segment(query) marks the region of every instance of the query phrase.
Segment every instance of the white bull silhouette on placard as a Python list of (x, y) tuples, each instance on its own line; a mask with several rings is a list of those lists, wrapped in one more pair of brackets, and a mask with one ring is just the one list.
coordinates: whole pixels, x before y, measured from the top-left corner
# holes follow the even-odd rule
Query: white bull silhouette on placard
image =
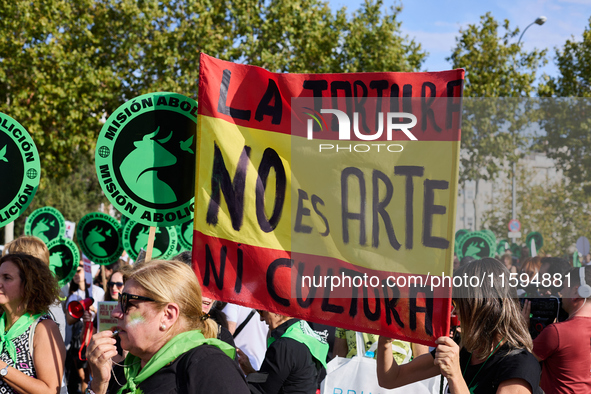
[(132, 192), (141, 198), (152, 203), (163, 204), (171, 203), (176, 201), (176, 196), (172, 188), (164, 181), (158, 178), (158, 169), (176, 164), (177, 158), (165, 148), (162, 144), (168, 142), (172, 136), (172, 130), (167, 138), (156, 140), (153, 138), (159, 133), (160, 126), (154, 132), (146, 135), (141, 140), (134, 142), (135, 147), (121, 163), (121, 173), (125, 182)]

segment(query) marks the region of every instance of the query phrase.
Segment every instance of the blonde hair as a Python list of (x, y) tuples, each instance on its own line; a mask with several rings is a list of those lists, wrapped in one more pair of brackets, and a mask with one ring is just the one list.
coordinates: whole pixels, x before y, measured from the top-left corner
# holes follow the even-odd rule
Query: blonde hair
[(179, 306), (181, 323), (185, 328), (180, 331), (200, 330), (205, 338), (217, 338), (217, 324), (211, 319), (206, 319), (202, 310), (202, 297), (201, 288), (196, 276), (190, 267), (183, 263), (178, 261), (152, 260), (148, 262), (137, 263), (129, 272), (124, 274), (125, 280), (133, 280), (145, 290), (147, 296), (153, 299), (162, 307), (168, 303), (173, 302)]
[(500, 340), (507, 344), (513, 349), (520, 349), (525, 348), (531, 352), (533, 347), (532, 341), (525, 320), (522, 315), (515, 288), (509, 285), (509, 279), (510, 273), (504, 264), (493, 258), (484, 258), (459, 268), (457, 275), (461, 276), (485, 278), (485, 282), (480, 286), (472, 286), (468, 283), (463, 286), (453, 288), (453, 297), (457, 307), (461, 323), (461, 345), (467, 350), (479, 358), (487, 357)]
[(8, 243), (5, 247), (3, 251), (3, 256), (8, 254), (21, 253), (27, 254), (36, 257), (49, 266), (49, 251), (46, 245), (42, 240), (37, 237), (33, 236), (21, 236), (16, 239)]

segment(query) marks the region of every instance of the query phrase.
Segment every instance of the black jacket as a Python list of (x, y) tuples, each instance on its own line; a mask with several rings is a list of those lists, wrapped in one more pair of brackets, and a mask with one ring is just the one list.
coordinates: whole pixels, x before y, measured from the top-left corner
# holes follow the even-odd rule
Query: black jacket
[(248, 375), (247, 381), (252, 394), (290, 394), (294, 393), (303, 394), (315, 394), (318, 387), (318, 376), (324, 369), (313, 357), (307, 346), (290, 338), (281, 337), (292, 324), (298, 323), (299, 319), (290, 319), (271, 332), (275, 340), (267, 350), (265, 357), (259, 371)]
[[(209, 345), (202, 345), (188, 351), (138, 385), (144, 394), (209, 394), (213, 393), (220, 394), (248, 394), (249, 391), (242, 373), (237, 363), (216, 347)], [(117, 381), (123, 385), (126, 381), (121, 367), (115, 366), (114, 371), (117, 377)], [(110, 381), (108, 393), (112, 394), (117, 393), (120, 387), (113, 377)]]

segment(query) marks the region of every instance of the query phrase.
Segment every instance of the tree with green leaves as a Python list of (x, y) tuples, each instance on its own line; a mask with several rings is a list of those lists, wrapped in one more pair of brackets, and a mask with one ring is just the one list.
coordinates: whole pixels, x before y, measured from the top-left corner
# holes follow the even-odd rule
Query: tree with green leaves
[(537, 71), (545, 62), (545, 50), (524, 51), (516, 38), (520, 30), (511, 28), (507, 19), (501, 27), (491, 14), (487, 14), (481, 17), (479, 24), (471, 24), (465, 29), (460, 29), (460, 35), (456, 40), (456, 46), (448, 59), (454, 68), (466, 68), (464, 92), (464, 113), (462, 125), (460, 168), (460, 183), (464, 184), (469, 181), (476, 181), (474, 204), (476, 228), (480, 228), (477, 206), (478, 186), (480, 180), (489, 181), (494, 180), (504, 168), (507, 163), (517, 161), (521, 155), (517, 149), (529, 147), (530, 137), (522, 131), (531, 120), (528, 108), (521, 107), (521, 100), (498, 98), (521, 98), (530, 96), (535, 90), (534, 83)]
[(149, 92), (171, 91), (197, 99), (199, 82), (199, 56), (201, 52), (226, 60), (262, 66), (272, 71), (295, 72), (418, 71), (426, 55), (417, 43), (400, 34), (399, 7), (382, 14), (382, 0), (367, 0), (362, 8), (349, 17), (343, 8), (333, 13), (325, 0), (222, 0), (213, 2), (200, 0), (159, 1), (151, 0), (46, 0), (37, 2), (13, 0), (0, 7), (0, 111), (16, 119), (29, 131), (39, 150), (42, 166), (41, 186), (34, 202), (17, 224), (17, 230), (21, 228), (25, 217), (35, 206), (52, 205), (66, 214), (67, 219), (76, 220), (78, 213), (68, 216), (71, 204), (98, 207), (103, 200), (96, 182), (87, 182), (80, 190), (86, 190), (85, 197), (73, 192), (72, 198), (57, 199), (57, 192), (86, 174), (85, 166), (92, 156), (97, 137), (105, 120), (125, 101)]
[(573, 184), (582, 185), (589, 196), (591, 192), (591, 45), (591, 17), (588, 25), (583, 34), (583, 41), (575, 41), (574, 37), (566, 41), (563, 47), (556, 49), (555, 59), (560, 75), (549, 79), (538, 87), (541, 96), (547, 97), (542, 103), (542, 109), (544, 116), (540, 122), (544, 132), (537, 140), (537, 148), (556, 161), (557, 165), (565, 174)]
[(316, 73), (395, 71), (418, 71), (426, 56), (420, 45), (401, 33), (401, 22), (397, 19), (402, 7), (392, 7), (382, 15), (383, 0), (366, 0), (360, 9), (354, 12), (351, 18), (347, 18), (345, 8), (338, 10), (333, 14), (327, 2), (316, 0), (273, 0), (269, 4), (259, 1), (254, 3), (248, 13), (249, 19), (243, 17), (238, 21), (242, 24), (240, 42), (238, 48), (246, 63), (263, 67), (275, 72)]
[[(532, 231), (540, 232), (544, 239), (544, 245), (541, 252), (553, 256), (566, 256), (569, 249), (580, 236), (591, 237), (591, 232), (588, 224), (591, 220), (591, 204), (582, 188), (569, 182), (564, 178), (550, 178), (546, 173), (546, 179), (542, 182), (537, 182), (533, 179), (536, 175), (535, 169), (525, 169), (520, 167), (517, 174), (518, 188), (517, 199), (522, 212), (519, 218), (522, 226), (523, 241), (528, 233)], [(508, 185), (499, 185), (495, 190), (495, 197), (491, 204), (492, 208), (483, 213), (483, 224), (493, 231), (498, 239), (505, 238), (507, 231), (507, 224), (510, 219), (511, 191)], [(586, 199), (587, 203), (580, 203)]]

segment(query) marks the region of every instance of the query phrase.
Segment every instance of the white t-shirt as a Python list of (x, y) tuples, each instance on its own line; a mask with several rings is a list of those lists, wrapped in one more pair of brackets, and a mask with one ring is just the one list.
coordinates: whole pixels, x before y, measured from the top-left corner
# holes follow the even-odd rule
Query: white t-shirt
[[(234, 339), (237, 348), (241, 349), (248, 357), (253, 368), (258, 371), (264, 359), (267, 348), (267, 335), (269, 330), (266, 322), (261, 322), (258, 313), (255, 313), (241, 332)], [(234, 304), (228, 303), (223, 311), (226, 315), (228, 322), (235, 322), (237, 328), (247, 317), (252, 309)]]
[[(96, 308), (97, 306), (97, 302), (104, 302), (105, 291), (100, 287), (92, 284), (92, 297), (94, 300), (93, 306)], [(69, 303), (73, 301), (79, 301), (83, 300), (86, 296), (85, 291), (80, 289), (75, 292), (71, 294), (68, 298), (66, 305), (66, 310)]]

